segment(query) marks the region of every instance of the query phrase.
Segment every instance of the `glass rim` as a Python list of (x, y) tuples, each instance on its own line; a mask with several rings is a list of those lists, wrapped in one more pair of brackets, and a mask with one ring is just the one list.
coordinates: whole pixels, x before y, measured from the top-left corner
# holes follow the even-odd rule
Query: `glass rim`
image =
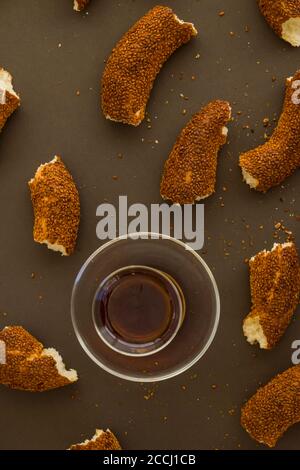
[[(122, 235), (105, 243), (94, 251), (86, 260), (80, 269), (75, 279), (72, 290), (71, 297), (71, 319), (75, 334), (82, 348), (89, 358), (101, 368), (108, 373), (118, 378), (132, 382), (147, 383), (161, 382), (172, 378), (182, 374), (188, 370), (194, 365), (203, 357), (210, 347), (216, 335), (220, 320), (220, 314), (221, 306), (219, 290), (216, 281), (212, 272), (208, 265), (198, 253), (182, 241), (165, 234), (152, 232), (136, 232)], [(214, 322), (212, 330), (204, 346), (194, 358), (183, 366), (173, 371), (157, 377), (143, 377), (143, 378), (132, 376), (118, 372), (111, 368), (105, 365), (98, 359), (94, 355), (84, 341), (79, 331), (75, 317), (75, 312), (74, 305), (77, 286), (86, 269), (97, 255), (108, 248), (122, 241), (129, 239), (134, 241), (142, 238), (155, 241), (155, 240), (164, 239), (174, 243), (185, 249), (196, 258), (196, 259), (202, 266), (206, 272), (209, 278), (213, 288), (216, 305), (214, 316)]]

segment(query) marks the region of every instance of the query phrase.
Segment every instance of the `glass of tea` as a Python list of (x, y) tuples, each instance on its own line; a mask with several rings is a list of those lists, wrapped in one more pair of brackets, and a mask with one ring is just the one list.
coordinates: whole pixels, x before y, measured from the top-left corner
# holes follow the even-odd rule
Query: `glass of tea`
[(185, 315), (185, 300), (181, 288), (171, 276), (159, 270), (146, 266), (129, 266), (118, 270), (109, 275), (100, 285), (95, 295), (93, 305), (94, 323), (101, 339), (115, 351), (125, 355), (139, 357), (156, 353), (168, 345), (174, 338), (182, 325)]
[(78, 339), (84, 350), (100, 367), (114, 375), (131, 381), (152, 382), (167, 379), (182, 373), (198, 361), (205, 353), (211, 344), (217, 331), (220, 313), (220, 303), (218, 289), (212, 273), (201, 257), (182, 242), (165, 235), (146, 233), (121, 237), (105, 244), (89, 257), (78, 274), (74, 284), (71, 302), (72, 321)]

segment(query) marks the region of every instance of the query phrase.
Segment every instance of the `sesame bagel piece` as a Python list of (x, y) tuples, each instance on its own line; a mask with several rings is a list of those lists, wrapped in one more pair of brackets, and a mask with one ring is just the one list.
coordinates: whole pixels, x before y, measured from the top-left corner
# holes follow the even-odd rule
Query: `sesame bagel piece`
[(280, 339), (289, 325), (291, 321), (299, 302), (300, 292), (300, 266), (299, 259), (296, 247), (294, 243), (290, 242), (282, 244), (275, 244), (272, 251), (262, 251), (250, 260), (250, 279), (252, 302), (253, 306), (251, 312), (244, 321), (243, 326), (243, 330), (248, 342), (252, 344), (259, 343), (261, 349), (272, 349)]
[(121, 450), (121, 447), (115, 435), (109, 430), (105, 431), (97, 429), (94, 437), (90, 440), (86, 440), (79, 444), (72, 445), (69, 450)]
[(248, 151), (240, 156), (240, 164), (244, 179), (249, 186), (253, 189), (264, 192), (275, 186), (279, 185), (297, 169), (300, 165), (300, 107), (297, 88), (299, 89), (300, 71), (297, 71), (294, 77), (288, 78), (286, 84), (286, 93), (283, 110), (277, 126), (269, 141), (253, 150)]
[(227, 138), (228, 130), (226, 126), (231, 117), (231, 108), (228, 102), (218, 100), (210, 103), (194, 116), (181, 133), (165, 165), (161, 185), (161, 194), (162, 198), (179, 204), (189, 204), (208, 197), (214, 193), (216, 181), (217, 161), (217, 157), (221, 146), (225, 144)]
[(74, 10), (77, 11), (81, 11), (85, 9), (85, 8), (88, 4), (90, 0), (74, 0)]
[(0, 363), (0, 384), (16, 389), (33, 392), (41, 392), (65, 386), (78, 380), (77, 373), (75, 370), (67, 370), (59, 353), (54, 348), (44, 349), (42, 344), (21, 326), (7, 326), (0, 333), (0, 342), (5, 345), (6, 359), (5, 363)]
[(134, 25), (117, 44), (107, 62), (102, 79), (102, 109), (106, 118), (115, 121), (137, 126), (144, 120), (146, 107), (155, 79), (163, 65), (172, 54), (182, 45), (190, 41), (192, 37), (198, 34), (193, 24), (181, 21), (169, 7), (157, 6), (151, 10)]
[(7, 120), (11, 115), (20, 105), (20, 97), (16, 93), (13, 88), (12, 83), (12, 76), (6, 71), (2, 68), (0, 68), (0, 133), (3, 128)]
[(262, 13), (271, 27), (279, 37), (290, 43), (291, 45), (296, 47), (300, 46), (300, 0), (257, 0)]
[(53, 160), (40, 166), (37, 171), (34, 178), (29, 183), (34, 213), (34, 224), (33, 235), (36, 242), (47, 245), (49, 249), (60, 252), (63, 256), (68, 256), (74, 251), (77, 237), (80, 218), (80, 204), (78, 192), (72, 177), (62, 161), (60, 157), (56, 156)]
[(300, 364), (278, 375), (270, 382), (266, 385), (258, 390), (254, 396), (248, 401), (242, 409), (241, 416), (241, 423), (244, 428), (250, 435), (255, 440), (270, 447), (274, 447), (281, 436), (293, 425), (300, 422)]

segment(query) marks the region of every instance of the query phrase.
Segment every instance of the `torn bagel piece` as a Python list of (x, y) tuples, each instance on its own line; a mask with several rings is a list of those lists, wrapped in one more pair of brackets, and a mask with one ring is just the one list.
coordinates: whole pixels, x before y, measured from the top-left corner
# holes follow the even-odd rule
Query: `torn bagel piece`
[(226, 125), (231, 117), (231, 108), (228, 102), (218, 100), (208, 104), (200, 112), (195, 115), (181, 133), (165, 165), (160, 188), (162, 198), (177, 204), (191, 204), (208, 197), (213, 194), (215, 190), (218, 153), (222, 145), (226, 143), (228, 131)]
[(60, 157), (56, 156), (53, 160), (40, 166), (37, 171), (34, 178), (29, 183), (34, 213), (34, 224), (33, 235), (36, 242), (42, 244), (46, 244), (49, 249), (60, 252), (63, 256), (67, 256), (73, 253), (76, 243), (80, 219), (80, 204), (78, 191), (71, 175), (65, 166)]
[(20, 105), (20, 97), (16, 93), (13, 88), (12, 81), (12, 76), (7, 71), (0, 67), (0, 133), (3, 128), (7, 120)]
[(271, 251), (262, 251), (250, 260), (250, 282), (252, 302), (252, 309), (250, 314), (246, 318), (243, 323), (243, 330), (248, 342), (252, 344), (258, 343), (261, 349), (270, 349), (274, 347), (283, 335), (290, 323), (298, 305), (300, 296), (300, 266), (299, 259), (296, 247), (294, 243), (291, 242), (282, 244), (275, 244)]
[(300, 0), (258, 0), (259, 7), (263, 15), (271, 27), (279, 37), (290, 43), (291, 45), (296, 47), (300, 46)]
[(157, 6), (151, 10), (143, 17), (126, 33), (113, 50), (106, 64), (102, 79), (102, 107), (105, 117), (110, 120), (127, 124), (137, 126), (143, 121), (147, 104), (155, 79), (163, 65), (178, 48), (189, 41), (197, 32), (193, 24), (181, 21), (169, 7)]
[(73, 445), (68, 449), (70, 450), (110, 450), (121, 450), (121, 447), (115, 435), (109, 430), (105, 431), (97, 429), (95, 434), (92, 439), (88, 440), (88, 439), (81, 443)]
[(5, 362), (0, 364), (0, 384), (5, 385), (13, 389), (34, 392), (41, 392), (65, 386), (78, 380), (77, 373), (75, 370), (67, 370), (59, 353), (54, 348), (45, 349), (43, 345), (34, 337), (22, 327), (18, 326), (7, 326), (0, 333), (0, 342), (5, 345)]
[(89, 3), (90, 0), (74, 0), (74, 10), (76, 11), (80, 11), (84, 10)]
[(241, 416), (241, 423), (243, 427), (253, 439), (260, 443), (271, 447), (275, 447), (276, 443), (289, 428), (300, 421), (300, 365), (297, 365), (278, 375), (266, 385), (260, 388), (256, 393), (245, 405), (242, 409)]
[(256, 148), (245, 153), (240, 156), (240, 164), (245, 182), (253, 189), (262, 192), (266, 192), (271, 188), (279, 185), (297, 169), (300, 165), (300, 107), (297, 88), (299, 88), (300, 72), (298, 70), (294, 76), (287, 79), (286, 86), (286, 93), (283, 110), (276, 128), (268, 142)]

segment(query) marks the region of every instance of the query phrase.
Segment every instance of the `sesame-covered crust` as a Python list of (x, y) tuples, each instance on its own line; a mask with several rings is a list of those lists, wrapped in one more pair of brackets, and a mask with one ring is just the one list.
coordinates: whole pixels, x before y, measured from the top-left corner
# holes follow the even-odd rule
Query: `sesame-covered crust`
[[(0, 84), (0, 99), (1, 97), (0, 104), (0, 132), (1, 132), (7, 120), (20, 105), (20, 99), (17, 95), (12, 93), (8, 89), (3, 89)], [(5, 74), (7, 80), (7, 76), (11, 83), (12, 78), (9, 73), (4, 70), (4, 69), (0, 67), (0, 77)]]
[(42, 344), (23, 328), (19, 326), (11, 326), (3, 329), (0, 333), (0, 341), (5, 342), (6, 352), (6, 364), (0, 364), (0, 384), (5, 385), (13, 389), (16, 389), (33, 392), (41, 392), (61, 387), (73, 383), (69, 379), (59, 374), (54, 358), (49, 355), (44, 354), (45, 351)]
[(74, 9), (77, 11), (82, 11), (88, 4), (90, 0), (74, 0)]
[(161, 184), (161, 196), (165, 199), (172, 201), (173, 203), (188, 204), (207, 197), (211, 195), (215, 190), (218, 151), (222, 145), (226, 143), (227, 130), (225, 126), (230, 119), (231, 115), (231, 109), (228, 102), (218, 100), (210, 103), (194, 116), (181, 133), (165, 165), (164, 171)]
[(300, 166), (300, 105), (292, 98), (296, 91), (293, 84), (300, 79), (300, 70), (293, 77), (286, 80), (286, 93), (283, 110), (276, 129), (268, 142), (252, 150), (245, 153), (240, 156), (240, 164), (245, 176), (245, 172), (256, 180), (255, 189), (259, 191), (264, 192), (275, 186), (279, 185)]
[(282, 25), (291, 18), (295, 18), (300, 17), (300, 0), (257, 0), (261, 11), (264, 16), (269, 24), (279, 37), (282, 37)]
[(121, 447), (115, 435), (111, 431), (107, 430), (106, 432), (97, 430), (95, 435), (93, 439), (85, 441), (84, 443), (72, 445), (69, 450), (121, 450)]
[(107, 62), (102, 79), (102, 108), (106, 118), (116, 121), (136, 126), (144, 119), (146, 106), (156, 77), (166, 60), (171, 56), (173, 52), (197, 34), (192, 24), (181, 22), (169, 7), (157, 6), (150, 11), (143, 17), (126, 33), (113, 50)]
[(77, 237), (80, 218), (80, 204), (78, 192), (72, 177), (62, 161), (60, 157), (55, 157), (50, 163), (40, 166), (36, 173), (34, 178), (29, 183), (34, 213), (34, 231), (33, 229), (34, 240), (39, 243), (47, 243), (50, 248), (61, 247), (62, 254), (69, 255), (74, 251)]
[(251, 313), (247, 316), (244, 322), (244, 328), (249, 326), (249, 322), (258, 320), (259, 324), (266, 339), (266, 349), (272, 349), (283, 335), (291, 321), (299, 302), (300, 290), (300, 266), (298, 254), (295, 244), (291, 243), (281, 244), (275, 245), (272, 251), (263, 251), (250, 260), (250, 280), (252, 303), (253, 305)]
[(241, 418), (241, 424), (253, 439), (270, 447), (274, 447), (281, 436), (293, 425), (300, 422), (300, 364), (278, 375), (270, 382), (266, 385), (258, 390), (254, 396), (248, 401), (242, 409)]

